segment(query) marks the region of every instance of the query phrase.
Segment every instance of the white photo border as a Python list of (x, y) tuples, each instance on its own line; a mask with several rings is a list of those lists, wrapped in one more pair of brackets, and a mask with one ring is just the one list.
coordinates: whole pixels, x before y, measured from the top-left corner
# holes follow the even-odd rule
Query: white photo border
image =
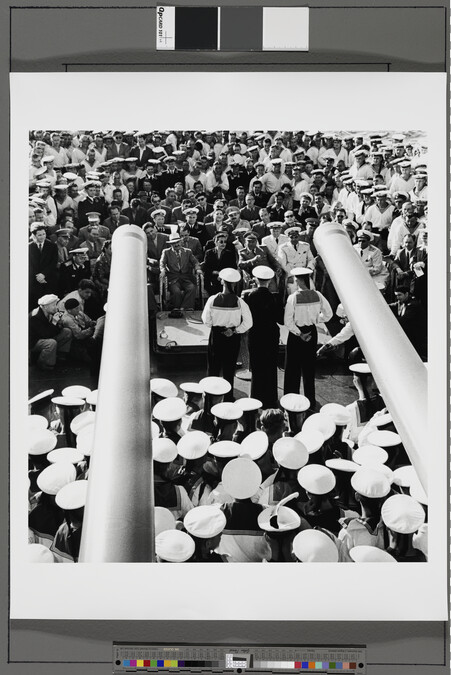
[[(447, 155), (446, 115), (447, 105), (446, 74), (412, 73), (168, 72), (146, 73), (11, 74), (11, 267), (10, 486), (10, 619), (251, 620), (372, 620), (447, 621), (447, 456), (448, 440), (447, 289), (448, 280)], [(91, 129), (97, 128), (233, 130), (314, 128), (319, 130), (384, 131), (422, 130), (427, 133), (429, 187), (429, 317), (429, 411), (430, 447), (425, 449), (429, 456), (429, 563), (387, 565), (319, 564), (220, 564), (199, 565), (111, 564), (39, 565), (26, 563), (27, 529), (27, 463), (25, 431), (28, 383), (27, 343), (28, 273), (28, 141), (30, 129)]]

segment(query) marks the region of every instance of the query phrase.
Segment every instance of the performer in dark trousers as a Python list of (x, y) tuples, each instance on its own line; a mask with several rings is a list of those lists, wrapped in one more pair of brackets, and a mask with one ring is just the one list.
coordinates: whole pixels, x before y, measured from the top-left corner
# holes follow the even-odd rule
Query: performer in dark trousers
[(252, 325), (252, 316), (248, 306), (235, 292), (235, 284), (240, 281), (241, 275), (238, 270), (231, 268), (225, 268), (219, 272), (219, 277), (222, 281), (223, 291), (212, 296), (208, 299), (202, 314), (202, 322), (211, 328), (207, 354), (208, 376), (217, 376), (222, 375), (231, 385), (231, 389), (224, 400), (233, 401), (233, 390), (235, 371), (240, 344), (240, 335), (250, 329)]
[(290, 273), (296, 277), (298, 289), (288, 297), (285, 309), (284, 322), (289, 331), (286, 349), (284, 388), (284, 393), (299, 393), (301, 374), (303, 378), (304, 394), (310, 401), (311, 409), (315, 409), (315, 373), (317, 342), (317, 330), (316, 325), (321, 322), (327, 322), (332, 318), (333, 312), (327, 300), (319, 291), (309, 289), (308, 278), (312, 273), (312, 269), (296, 267)]
[(249, 332), (249, 345), (250, 367), (252, 373), (251, 388), (251, 396), (261, 401), (263, 408), (276, 408), (278, 404), (277, 375), (277, 362), (279, 346), (279, 328), (278, 323), (283, 324), (283, 308), (278, 295), (270, 292), (268, 287), (275, 274), (270, 267), (261, 265), (254, 268), (252, 272), (257, 281), (258, 288), (243, 291), (242, 296), (249, 306), (252, 315), (253, 325)]

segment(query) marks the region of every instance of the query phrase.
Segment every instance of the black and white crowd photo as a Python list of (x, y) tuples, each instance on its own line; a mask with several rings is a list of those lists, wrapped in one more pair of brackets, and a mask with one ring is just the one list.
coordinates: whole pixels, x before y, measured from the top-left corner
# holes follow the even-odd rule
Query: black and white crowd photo
[(302, 108), (296, 130), (30, 129), (28, 169), (28, 356), (28, 417), (27, 421), (28, 493), (20, 496), (28, 505), (28, 561), (39, 563), (128, 562), (177, 563), (415, 563), (428, 561), (427, 417), (428, 315), (428, 135), (420, 129), (302, 129)]

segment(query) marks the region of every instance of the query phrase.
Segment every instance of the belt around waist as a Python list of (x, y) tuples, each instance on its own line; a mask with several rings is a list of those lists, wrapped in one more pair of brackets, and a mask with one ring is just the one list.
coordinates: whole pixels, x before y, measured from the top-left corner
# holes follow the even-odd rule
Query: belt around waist
[(224, 327), (226, 326), (212, 326), (212, 330), (216, 331), (217, 332), (224, 332), (230, 329), (234, 330), (235, 328), (236, 330), (236, 326)]
[(297, 328), (303, 332), (307, 332), (312, 330), (316, 328), (317, 327), (313, 324), (311, 325), (307, 325), (301, 326), (297, 325)]

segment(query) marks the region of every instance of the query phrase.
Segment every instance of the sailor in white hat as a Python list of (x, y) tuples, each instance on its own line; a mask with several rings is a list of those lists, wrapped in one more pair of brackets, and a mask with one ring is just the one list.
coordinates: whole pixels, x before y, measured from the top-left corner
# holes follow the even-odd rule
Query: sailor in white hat
[(197, 412), (201, 409), (203, 397), (203, 389), (199, 382), (184, 382), (180, 384), (180, 388), (184, 393), (184, 400), (187, 407), (187, 415), (190, 416), (195, 412)]
[(185, 517), (183, 523), (186, 530), (192, 537), (196, 545), (193, 561), (198, 562), (222, 562), (223, 560), (216, 550), (220, 543), (222, 533), (226, 525), (226, 517), (219, 505), (202, 505), (192, 509)]
[(76, 480), (62, 487), (58, 492), (55, 498), (56, 504), (61, 508), (64, 513), (64, 520), (61, 524), (56, 533), (51, 548), (57, 562), (69, 563), (78, 562), (79, 553), (83, 521), (84, 509), (86, 502), (88, 484), (87, 480)]
[(308, 280), (313, 271), (308, 268), (294, 268), (291, 272), (296, 278), (298, 289), (288, 297), (284, 315), (284, 323), (289, 332), (286, 349), (284, 388), (284, 394), (293, 393), (299, 393), (301, 377), (303, 378), (304, 394), (309, 400), (311, 409), (315, 408), (316, 403), (315, 390), (315, 369), (317, 345), (317, 330), (316, 325), (320, 322), (324, 323), (332, 319), (333, 313), (327, 300), (320, 292), (310, 289)]
[(188, 426), (188, 430), (201, 430), (213, 436), (216, 432), (216, 428), (214, 420), (214, 416), (211, 412), (211, 408), (218, 403), (222, 402), (224, 397), (231, 389), (230, 383), (222, 377), (214, 376), (209, 376), (200, 380), (199, 385), (202, 389), (203, 393), (203, 403), (199, 411), (192, 413)]
[(274, 270), (264, 265), (257, 265), (251, 272), (257, 283), (257, 288), (243, 291), (242, 297), (248, 305), (252, 316), (253, 323), (248, 335), (249, 346), (250, 369), (252, 374), (251, 385), (251, 396), (261, 400), (263, 409), (277, 407), (278, 392), (277, 387), (277, 365), (279, 346), (279, 325), (283, 320), (283, 309), (279, 294), (270, 291), (269, 287), (275, 276)]
[(332, 470), (325, 466), (317, 464), (308, 464), (299, 470), (297, 477), (299, 485), (305, 490), (308, 501), (302, 504), (301, 510), (308, 523), (313, 527), (325, 528), (336, 536), (340, 529), (339, 521), (340, 513), (340, 509), (333, 499), (335, 495), (336, 478)]
[(178, 449), (176, 443), (168, 437), (163, 438), (152, 438), (152, 447), (155, 505), (157, 507), (163, 507), (171, 512), (175, 520), (184, 517), (193, 506), (186, 490), (182, 485), (177, 484), (183, 475), (184, 471), (183, 460), (178, 455)]
[(49, 548), (39, 543), (29, 543), (27, 549), (27, 557), (26, 561), (30, 563), (54, 563), (55, 559), (53, 553), (49, 549)]
[(236, 364), (240, 346), (240, 336), (252, 327), (252, 316), (248, 306), (236, 293), (236, 284), (241, 280), (241, 274), (235, 268), (225, 268), (219, 272), (219, 277), (222, 281), (223, 291), (208, 298), (202, 313), (202, 322), (211, 328), (210, 332), (207, 355), (207, 374), (212, 377), (221, 375), (231, 384), (231, 391), (224, 396), (226, 401), (234, 401), (233, 388)]
[(180, 432), (182, 419), (186, 412), (186, 405), (182, 399), (175, 396), (170, 396), (158, 402), (153, 409), (153, 417), (160, 422), (163, 428), (162, 436), (169, 438), (176, 443), (180, 440), (181, 436)]
[(411, 496), (399, 494), (390, 496), (384, 503), (381, 510), (381, 516), (388, 535), (389, 544), (386, 548), (387, 552), (394, 556), (398, 562), (423, 562), (427, 559), (424, 554), (420, 549), (413, 546), (413, 535), (418, 532), (425, 522), (425, 511), (422, 505)]
[(354, 246), (354, 248), (364, 266), (375, 283), (379, 283), (384, 284), (384, 288), (388, 281), (388, 272), (383, 263), (383, 257), (381, 249), (372, 244), (373, 236), (369, 230), (365, 229), (362, 229), (357, 232), (357, 242)]
[(385, 406), (384, 402), (377, 389), (369, 366), (366, 362), (350, 364), (349, 369), (353, 375), (353, 383), (358, 393), (358, 399), (345, 407), (351, 416), (346, 432), (346, 438), (357, 444), (360, 432), (377, 411), (381, 411)]
[(278, 502), (294, 492), (300, 493), (299, 501), (306, 501), (307, 497), (304, 491), (300, 490), (297, 478), (298, 471), (309, 462), (309, 454), (307, 449), (301, 441), (288, 436), (276, 439), (272, 446), (272, 453), (276, 467), (272, 474), (263, 482), (256, 496), (256, 500), (265, 507), (277, 504)]
[(177, 563), (190, 561), (195, 551), (195, 543), (192, 537), (187, 533), (174, 528), (173, 530), (166, 530), (157, 535), (155, 539), (155, 545), (157, 562), (168, 562)]
[(235, 435), (235, 440), (240, 442), (250, 434), (257, 430), (259, 417), (262, 407), (262, 401), (253, 397), (243, 397), (237, 399), (235, 403), (242, 411), (242, 416), (240, 419), (241, 430), (237, 431)]
[(234, 500), (232, 504), (227, 504), (224, 508), (227, 522), (222, 534), (220, 543), (217, 550), (225, 562), (260, 562), (271, 559), (271, 549), (258, 524), (258, 517), (262, 510), (260, 505), (254, 503), (250, 499), (257, 493), (262, 478), (260, 470), (256, 463), (245, 457), (230, 460), (224, 468), (221, 481), (225, 492), (231, 495)]
[(211, 409), (211, 413), (214, 417), (214, 427), (213, 438), (215, 442), (223, 440), (237, 440), (236, 436), (237, 432), (242, 432), (243, 428), (239, 420), (240, 420), (243, 414), (242, 408), (235, 403), (225, 401), (214, 405)]
[(292, 544), (293, 552), (297, 560), (303, 563), (317, 563), (338, 562), (339, 558), (339, 550), (332, 535), (319, 530), (307, 529), (298, 533), (294, 539)]
[(59, 507), (55, 502), (55, 496), (62, 487), (67, 484), (76, 480), (76, 467), (69, 461), (61, 461), (54, 464), (50, 464), (42, 470), (37, 478), (37, 486), (41, 492), (36, 498), (35, 505), (29, 514), (29, 520), (28, 524), (29, 528), (34, 534), (34, 542), (42, 544), (50, 548), (57, 530), (64, 518), (63, 513)]
[(52, 451), (57, 445), (57, 435), (48, 429), (28, 429), (28, 457), (29, 467), (28, 476), (30, 483), (29, 490), (29, 494), (33, 495), (40, 490), (36, 482), (40, 474), (49, 464), (47, 457), (48, 453)]
[(292, 543), (295, 536), (298, 532), (312, 528), (302, 516), (292, 507), (292, 503), (299, 496), (299, 492), (294, 492), (283, 499), (274, 506), (269, 506), (260, 513), (258, 519), (259, 526), (265, 531), (265, 535), (271, 546), (272, 552), (271, 562), (293, 562), (292, 553)]
[(304, 422), (306, 418), (306, 413), (310, 407), (310, 401), (304, 395), (293, 393), (289, 393), (282, 396), (280, 400), (280, 405), (287, 413), (289, 430), (284, 435), (294, 436), (301, 431)]
[(385, 546), (384, 539), (384, 530), (381, 518), (381, 506), (391, 491), (390, 481), (384, 474), (372, 468), (361, 467), (351, 474), (351, 485), (355, 493), (355, 499), (359, 506), (360, 516), (347, 516), (339, 520), (342, 528), (338, 535), (341, 542), (340, 555), (340, 561), (351, 562), (350, 550), (355, 546), (373, 546), (383, 550)]

